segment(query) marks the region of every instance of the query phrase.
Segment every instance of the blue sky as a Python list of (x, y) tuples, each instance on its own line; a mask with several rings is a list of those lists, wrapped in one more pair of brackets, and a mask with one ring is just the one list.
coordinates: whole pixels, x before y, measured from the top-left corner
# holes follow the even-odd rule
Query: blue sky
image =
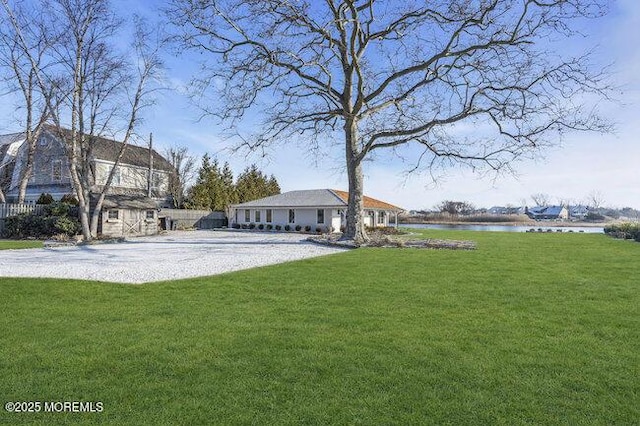
[[(591, 21), (584, 30), (589, 37), (582, 44), (599, 46), (596, 61), (602, 64), (613, 63), (614, 81), (620, 88), (616, 95), (617, 103), (605, 106), (604, 114), (616, 123), (616, 133), (607, 135), (578, 133), (569, 135), (560, 146), (544, 154), (544, 158), (514, 164), (517, 176), (479, 176), (468, 170), (454, 168), (439, 172), (440, 177), (435, 184), (428, 175), (405, 175), (406, 165), (391, 157), (365, 164), (365, 193), (408, 209), (431, 208), (444, 199), (469, 201), (479, 207), (510, 204), (519, 206), (524, 198), (531, 205), (530, 194), (548, 193), (554, 202), (559, 199), (582, 202), (591, 191), (601, 192), (606, 205), (617, 207), (629, 206), (640, 208), (640, 47), (640, 3), (636, 0), (620, 0), (612, 3), (610, 15), (596, 22)], [(216, 155), (223, 162), (228, 160), (236, 174), (253, 161), (266, 172), (277, 177), (283, 191), (299, 189), (326, 188), (347, 189), (346, 176), (343, 171), (343, 156), (341, 151), (335, 151), (322, 158), (312, 158), (300, 147), (304, 141), (272, 148), (266, 158), (258, 154), (232, 154), (228, 149), (234, 143), (224, 139), (222, 129), (215, 121), (205, 118), (198, 121), (199, 112), (180, 90), (169, 90), (158, 96), (156, 106), (144, 112), (145, 120), (139, 130), (142, 135), (153, 131), (155, 146), (186, 145), (194, 155), (200, 156), (206, 152)], [(198, 66), (189, 58), (168, 58), (165, 85), (178, 89), (186, 85)], [(0, 128), (6, 128), (6, 133), (17, 130), (11, 119), (12, 106), (5, 101), (0, 106)], [(115, 4), (144, 15), (151, 13), (151, 2), (118, 0)], [(566, 46), (570, 51), (575, 46)]]

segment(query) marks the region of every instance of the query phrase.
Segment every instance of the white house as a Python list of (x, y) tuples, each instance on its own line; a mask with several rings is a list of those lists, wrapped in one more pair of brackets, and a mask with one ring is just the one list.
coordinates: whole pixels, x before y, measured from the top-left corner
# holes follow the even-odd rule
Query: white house
[(569, 218), (569, 212), (565, 206), (535, 206), (537, 207), (528, 208), (525, 213), (532, 219), (539, 220), (565, 220)]
[[(240, 204), (232, 205), (229, 218), (230, 225), (261, 225), (274, 227), (279, 226), (283, 228), (288, 225), (293, 229), (299, 226), (303, 229), (307, 227), (314, 231), (319, 230), (337, 232), (344, 228), (346, 221), (346, 212), (348, 204), (348, 192), (329, 189), (313, 189), (292, 191)], [(398, 226), (398, 215), (404, 209), (364, 195), (365, 225), (371, 227), (384, 227), (392, 225)]]

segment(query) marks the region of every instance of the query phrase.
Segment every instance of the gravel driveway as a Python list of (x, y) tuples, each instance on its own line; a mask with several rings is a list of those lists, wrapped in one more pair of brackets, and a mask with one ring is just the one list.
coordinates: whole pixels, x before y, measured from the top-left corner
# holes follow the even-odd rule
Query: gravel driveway
[(122, 243), (102, 244), (39, 249), (7, 250), (0, 251), (0, 277), (37, 277), (68, 278), (127, 283), (142, 283), (211, 275), (341, 252), (345, 249), (322, 246), (304, 241), (306, 236), (297, 234), (220, 231), (174, 231), (165, 235), (135, 238)]

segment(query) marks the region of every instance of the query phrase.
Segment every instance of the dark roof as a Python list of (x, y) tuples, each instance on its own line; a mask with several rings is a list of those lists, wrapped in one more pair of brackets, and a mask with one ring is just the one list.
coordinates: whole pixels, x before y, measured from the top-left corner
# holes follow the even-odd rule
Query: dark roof
[[(93, 155), (95, 159), (114, 162), (123, 144), (124, 143), (101, 137), (95, 137), (95, 143), (93, 149)], [(127, 144), (122, 158), (121, 163), (145, 168), (149, 166), (149, 149), (145, 147)], [(156, 151), (152, 149), (153, 163), (153, 168), (157, 170), (161, 170), (170, 172), (173, 171), (173, 166), (161, 155)], [(46, 129), (53, 137), (59, 137), (59, 131), (57, 127), (48, 125)], [(62, 128), (61, 131), (70, 137), (71, 130)]]
[[(104, 209), (136, 209), (143, 210), (154, 209), (157, 207), (157, 203), (153, 199), (146, 197), (123, 195), (106, 195), (102, 207)], [(97, 202), (97, 198), (92, 195), (92, 203), (94, 206)]]
[(25, 133), (21, 133), (16, 133), (10, 134), (0, 135), (0, 146), (11, 145), (9, 144), (23, 140), (24, 140), (25, 136), (24, 137)]
[[(291, 207), (298, 208), (328, 207), (341, 208), (347, 207), (348, 199), (348, 193), (344, 191), (325, 189), (314, 189), (310, 190), (303, 190), (291, 191), (232, 206), (238, 208), (287, 208)], [(374, 199), (370, 197), (364, 196), (364, 208), (369, 209), (393, 210), (400, 211), (404, 210), (399, 207)]]
[(531, 216), (558, 217), (562, 213), (563, 206), (536, 206), (528, 209), (528, 215)]

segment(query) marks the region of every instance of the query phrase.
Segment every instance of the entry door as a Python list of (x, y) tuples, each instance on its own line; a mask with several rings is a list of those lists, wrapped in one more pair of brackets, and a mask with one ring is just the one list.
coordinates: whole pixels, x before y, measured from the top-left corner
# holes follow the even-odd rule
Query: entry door
[(130, 235), (140, 235), (142, 231), (142, 215), (140, 211), (136, 210), (123, 210), (123, 227), (124, 225), (123, 233), (125, 236)]

